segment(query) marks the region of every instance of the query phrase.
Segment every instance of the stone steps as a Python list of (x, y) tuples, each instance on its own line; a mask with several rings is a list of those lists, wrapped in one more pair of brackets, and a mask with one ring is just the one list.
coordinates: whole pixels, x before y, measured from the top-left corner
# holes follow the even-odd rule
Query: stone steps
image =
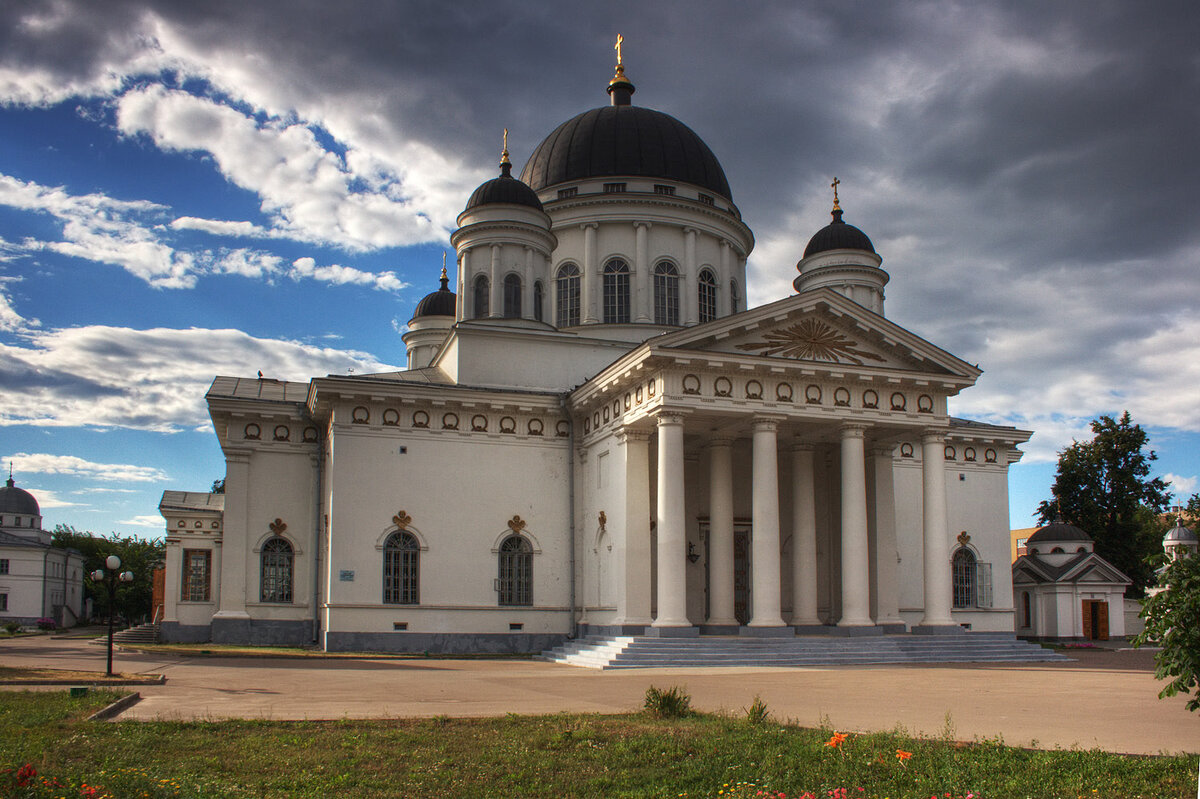
[(591, 637), (575, 640), (541, 654), (538, 659), (596, 669), (721, 666), (738, 667), (771, 666), (781, 667), (918, 663), (1015, 662), (1034, 662), (1068, 660), (1065, 656), (1005, 633), (968, 633), (960, 635), (932, 636), (907, 634), (855, 637), (819, 636), (797, 636), (785, 638), (742, 638), (730, 636), (704, 636), (693, 638), (664, 638), (641, 636)]
[(159, 624), (143, 624), (114, 633), (113, 638), (114, 643), (124, 644), (159, 643)]

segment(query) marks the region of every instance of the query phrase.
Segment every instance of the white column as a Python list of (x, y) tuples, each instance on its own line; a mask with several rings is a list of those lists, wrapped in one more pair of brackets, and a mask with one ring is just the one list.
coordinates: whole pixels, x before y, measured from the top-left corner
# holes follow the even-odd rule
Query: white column
[(797, 442), (792, 448), (793, 499), (793, 612), (791, 623), (795, 625), (812, 626), (821, 624), (818, 614), (816, 531), (816, 521), (813, 447), (809, 443)]
[(623, 530), (614, 564), (619, 571), (618, 624), (635, 625), (646, 625), (651, 623), (651, 556), (649, 462), (649, 431), (625, 429), (618, 436), (625, 449), (625, 501)]
[(664, 412), (658, 418), (657, 522), (658, 548), (657, 615), (653, 627), (683, 627), (690, 626), (686, 610), (686, 545), (683, 434), (683, 415)]
[(866, 502), (864, 438), (865, 425), (846, 424), (841, 427), (841, 484), (842, 558), (842, 616), (838, 626), (868, 626), (873, 623), (869, 615), (869, 557)]
[(521, 316), (526, 319), (532, 320), (534, 316), (533, 298), (534, 294), (533, 286), (534, 282), (533, 271), (534, 251), (532, 247), (527, 246), (524, 248), (525, 254), (525, 263), (523, 273), (522, 300), (522, 311)]
[[(220, 563), (222, 569), (219, 590), (214, 580), (211, 595), (219, 604), (213, 619), (229, 618), (238, 619), (249, 618), (246, 608), (247, 590), (247, 562), (251, 548), (249, 524), (249, 479), (251, 451), (226, 452), (226, 490), (222, 529), (222, 543), (230, 554)], [(214, 552), (214, 561), (218, 558)], [(213, 562), (214, 571), (217, 564)]]
[(648, 230), (651, 224), (647, 222), (634, 222), (636, 240), (635, 249), (635, 259), (636, 285), (634, 307), (634, 321), (641, 323), (652, 323), (653, 316), (652, 266), (649, 262), (648, 245)]
[(465, 274), (467, 263), (469, 250), (465, 250), (458, 255), (457, 264), (456, 289), (456, 319), (461, 322), (465, 317), (465, 308), (466, 298), (465, 285), (466, 281)]
[(753, 421), (752, 458), (752, 596), (751, 627), (780, 627), (785, 625), (781, 615), (780, 537), (778, 483), (777, 419), (759, 419)]
[(685, 260), (683, 272), (680, 281), (682, 308), (685, 317), (684, 324), (690, 326), (697, 324), (698, 316), (698, 267), (696, 251), (697, 231), (693, 228), (685, 228)]
[(732, 271), (732, 249), (730, 243), (726, 240), (722, 239), (720, 243), (721, 252), (719, 282), (717, 296), (718, 305), (717, 312), (718, 317), (729, 315), (732, 311), (730, 303), (730, 293), (729, 289)]
[(926, 431), (922, 437), (923, 521), (924, 567), (924, 614), (921, 627), (953, 626), (951, 579), (946, 513), (946, 495), (944, 461), (944, 437), (940, 431)]
[(734, 610), (734, 540), (733, 517), (732, 438), (714, 438), (709, 441), (710, 470), (709, 509), (710, 520), (709, 531), (709, 625), (738, 625)]
[(599, 273), (599, 265), (597, 264), (596, 223), (583, 224), (584, 237), (583, 272), (581, 279), (582, 284), (581, 311), (581, 324), (597, 324), (601, 318), (597, 312), (602, 296), (602, 277)]
[(873, 492), (873, 517), (871, 526), (874, 532), (874, 545), (872, 551), (876, 602), (873, 614), (877, 624), (904, 624), (899, 612), (895, 501), (894, 490), (894, 445), (885, 444), (872, 447), (870, 453), (869, 474)]
[(491, 247), (490, 276), (489, 316), (494, 318), (503, 316), (503, 309), (502, 305), (503, 297), (500, 272), (501, 245), (494, 243)]

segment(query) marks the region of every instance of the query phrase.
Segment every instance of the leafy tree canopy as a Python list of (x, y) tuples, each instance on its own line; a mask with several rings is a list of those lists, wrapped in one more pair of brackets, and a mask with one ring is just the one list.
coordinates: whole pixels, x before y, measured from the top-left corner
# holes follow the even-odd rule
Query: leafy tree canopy
[[(1166, 589), (1147, 598), (1141, 614), (1145, 621), (1144, 631), (1134, 639), (1134, 645), (1155, 644), (1162, 648), (1155, 655), (1157, 678), (1170, 680), (1159, 694), (1160, 698), (1193, 692), (1187, 704), (1189, 711), (1200, 711), (1200, 556), (1178, 558), (1169, 563), (1160, 578)], [(1193, 494), (1192, 501), (1200, 504), (1197, 496)]]
[(210, 493), (217, 494), (225, 494), (225, 477), (213, 481)]
[[(84, 555), (85, 575), (97, 569), (105, 569), (105, 560), (110, 555), (117, 555), (121, 560), (121, 571), (131, 571), (135, 577), (131, 583), (119, 583), (115, 609), (117, 614), (131, 621), (148, 619), (152, 612), (152, 572), (163, 564), (165, 556), (165, 542), (161, 539), (145, 539), (135, 536), (120, 536), (114, 533), (107, 537), (97, 536), (90, 532), (80, 532), (70, 526), (58, 524), (52, 532), (51, 546), (78, 550)], [(94, 616), (107, 619), (109, 609), (108, 591), (85, 576), (84, 584), (85, 596), (93, 598)]]
[(1094, 539), (1096, 552), (1123, 572), (1133, 581), (1131, 593), (1138, 597), (1155, 579), (1149, 559), (1160, 553), (1164, 527), (1159, 518), (1170, 500), (1167, 485), (1162, 479), (1150, 477), (1150, 465), (1156, 458), (1155, 452), (1147, 449), (1148, 436), (1126, 411), (1117, 419), (1103, 415), (1091, 423), (1093, 440), (1074, 443), (1061, 452), (1051, 498), (1038, 505), (1040, 524), (1050, 524), (1060, 513), (1063, 519), (1081, 528)]

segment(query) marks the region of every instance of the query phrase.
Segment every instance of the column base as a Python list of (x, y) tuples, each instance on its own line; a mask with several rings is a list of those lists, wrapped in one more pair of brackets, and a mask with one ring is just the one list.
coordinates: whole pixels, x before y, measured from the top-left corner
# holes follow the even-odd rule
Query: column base
[(645, 629), (643, 635), (647, 637), (670, 638), (684, 638), (697, 637), (701, 634), (699, 628), (695, 626), (652, 626)]
[(739, 634), (740, 625), (735, 622), (730, 624), (703, 624), (699, 626), (700, 635), (723, 635), (727, 636)]
[(581, 636), (597, 635), (602, 636), (634, 636), (643, 635), (649, 625), (643, 624), (611, 624), (607, 625), (587, 624), (580, 624)]
[(880, 636), (884, 634), (884, 628), (871, 624), (873, 625), (835, 626), (829, 628), (829, 635), (839, 637), (857, 637)]
[(738, 630), (738, 635), (742, 637), (761, 638), (789, 638), (795, 636), (795, 630), (790, 626), (747, 626), (741, 626)]
[(903, 634), (908, 632), (907, 625), (902, 621), (897, 621), (895, 622), (882, 622), (877, 625), (880, 628), (887, 634)]
[(796, 624), (791, 626), (797, 635), (828, 635), (834, 629), (831, 625), (827, 625), (819, 623), (811, 624)]
[(911, 633), (915, 635), (965, 635), (966, 631), (961, 625), (953, 624), (926, 625), (922, 624), (912, 626)]

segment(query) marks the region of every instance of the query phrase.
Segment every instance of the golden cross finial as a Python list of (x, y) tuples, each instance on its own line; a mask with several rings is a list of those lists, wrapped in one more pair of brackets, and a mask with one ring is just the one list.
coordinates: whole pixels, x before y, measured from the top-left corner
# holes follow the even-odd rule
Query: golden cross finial
[(443, 250), (441, 277), (442, 280), (448, 280), (448, 275), (446, 265), (446, 261), (447, 255), (445, 250)]
[(623, 66), (622, 45), (624, 40), (622, 35), (618, 33), (614, 48), (617, 53), (617, 66), (619, 67)]
[(840, 180), (835, 176), (832, 183), (830, 184), (834, 191), (834, 199), (833, 210), (840, 210), (838, 195), (838, 185), (840, 184)]
[(503, 136), (503, 146), (501, 163), (506, 164), (510, 163), (509, 154), (507, 145), (508, 133), (508, 129), (504, 127)]

